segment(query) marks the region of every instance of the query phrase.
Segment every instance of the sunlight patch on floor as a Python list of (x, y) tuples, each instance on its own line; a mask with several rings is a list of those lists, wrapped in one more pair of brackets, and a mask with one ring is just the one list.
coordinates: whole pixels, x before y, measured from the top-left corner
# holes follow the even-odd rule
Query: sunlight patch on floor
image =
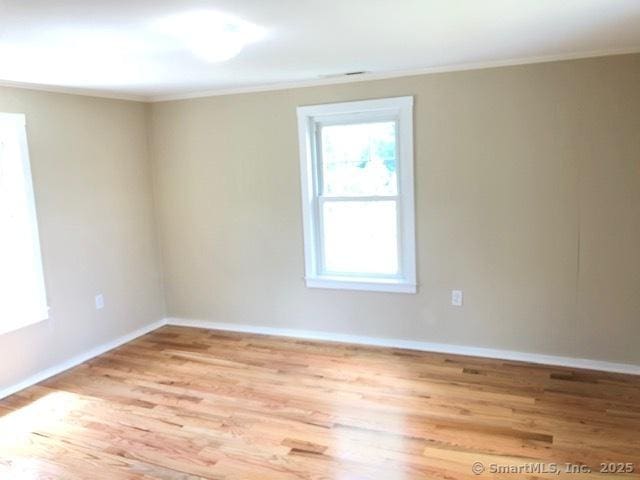
[(47, 434), (66, 429), (64, 419), (83, 402), (78, 395), (69, 392), (57, 391), (46, 395), (19, 409), (0, 418), (0, 450), (4, 453), (11, 451), (18, 452), (28, 447), (32, 441), (30, 437), (34, 433), (47, 432)]

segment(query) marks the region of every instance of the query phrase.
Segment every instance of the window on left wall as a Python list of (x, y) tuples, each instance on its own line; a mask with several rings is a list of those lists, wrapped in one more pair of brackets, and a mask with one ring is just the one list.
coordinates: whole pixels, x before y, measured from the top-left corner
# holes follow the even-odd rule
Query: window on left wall
[(25, 116), (21, 114), (0, 113), (0, 334), (9, 332), (48, 319), (48, 312), (33, 188), (27, 143)]

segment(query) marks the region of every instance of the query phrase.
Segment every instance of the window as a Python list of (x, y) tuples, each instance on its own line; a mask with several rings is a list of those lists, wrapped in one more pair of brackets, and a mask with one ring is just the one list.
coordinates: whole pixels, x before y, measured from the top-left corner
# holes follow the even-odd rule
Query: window
[(413, 179), (413, 149), (412, 96), (386, 99), (302, 107), (298, 108), (304, 231), (306, 283), (309, 287), (416, 293)]
[(46, 319), (48, 315), (35, 208), (34, 198), (28, 154), (24, 115), (0, 113), (0, 333), (5, 333)]

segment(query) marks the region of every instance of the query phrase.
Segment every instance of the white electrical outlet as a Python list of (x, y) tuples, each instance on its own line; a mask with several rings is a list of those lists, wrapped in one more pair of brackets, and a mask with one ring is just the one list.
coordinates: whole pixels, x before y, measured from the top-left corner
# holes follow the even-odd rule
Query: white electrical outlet
[(463, 292), (460, 290), (452, 290), (451, 293), (451, 305), (454, 306), (462, 306), (463, 302)]
[(96, 310), (100, 310), (104, 308), (104, 298), (103, 294), (99, 294), (95, 296), (95, 306)]

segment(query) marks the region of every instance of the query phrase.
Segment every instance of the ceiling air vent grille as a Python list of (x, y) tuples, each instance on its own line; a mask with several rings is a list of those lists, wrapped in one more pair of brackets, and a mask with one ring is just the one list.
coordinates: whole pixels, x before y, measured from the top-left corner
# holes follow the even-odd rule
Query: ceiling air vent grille
[(320, 78), (336, 78), (349, 76), (353, 76), (362, 75), (371, 72), (363, 71), (354, 71), (350, 72), (346, 72), (344, 73), (332, 74), (320, 75)]

